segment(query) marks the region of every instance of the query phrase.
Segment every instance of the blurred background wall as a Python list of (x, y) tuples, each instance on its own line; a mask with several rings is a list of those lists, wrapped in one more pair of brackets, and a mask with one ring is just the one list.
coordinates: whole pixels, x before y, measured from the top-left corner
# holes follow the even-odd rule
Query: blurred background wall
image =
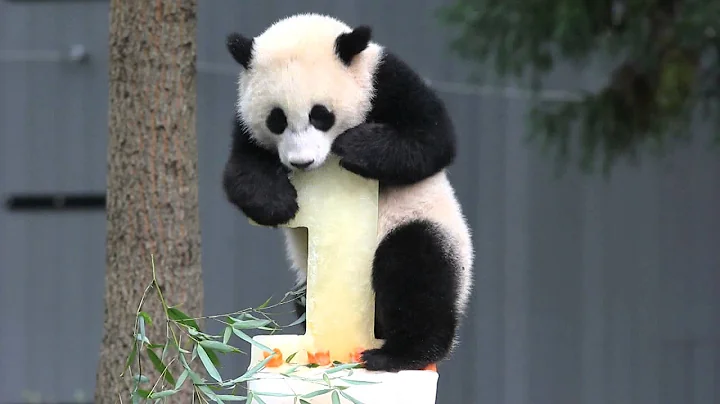
[[(328, 13), (354, 24), (372, 24), (375, 39), (397, 52), (432, 83), (451, 109), (460, 137), (460, 155), (450, 173), (473, 230), (476, 250), (476, 286), (457, 352), (440, 369), (438, 403), (519, 404), (720, 404), (720, 213), (720, 159), (697, 140), (662, 160), (644, 160), (640, 167), (620, 166), (609, 181), (571, 171), (561, 178), (554, 176), (552, 159), (526, 140), (524, 115), (529, 101), (523, 91), (497, 91), (468, 84), (468, 67), (449, 54), (447, 34), (434, 15), (442, 0), (395, 0), (391, 2), (348, 0), (261, 1), (200, 0), (198, 38), (198, 135), (203, 258), (207, 314), (219, 314), (258, 304), (271, 295), (280, 296), (291, 286), (279, 232), (252, 226), (224, 200), (219, 179), (228, 150), (237, 69), (224, 48), (224, 36), (234, 29), (253, 36), (280, 17), (303, 11)], [(15, 1), (0, 0), (0, 201), (27, 194), (76, 192), (103, 197), (106, 181), (108, 2), (99, 0)], [(89, 204), (84, 210), (32, 210), (0, 205), (0, 403), (91, 401), (102, 328), (105, 261), (103, 204)], [(598, 73), (560, 69), (548, 78), (547, 86), (560, 90), (591, 86), (603, 77)], [(244, 355), (233, 361), (225, 357), (225, 373), (241, 373), (247, 365)], [(698, 127), (697, 139), (711, 130)]]

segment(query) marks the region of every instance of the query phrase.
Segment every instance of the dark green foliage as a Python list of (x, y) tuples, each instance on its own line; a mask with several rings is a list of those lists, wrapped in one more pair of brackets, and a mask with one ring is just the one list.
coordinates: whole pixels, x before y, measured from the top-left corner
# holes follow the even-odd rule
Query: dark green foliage
[[(456, 0), (441, 10), (441, 19), (458, 31), (450, 46), (460, 56), (495, 71), (500, 77), (529, 80), (531, 88), (538, 93), (542, 77), (562, 61), (582, 65), (597, 57), (614, 62), (604, 88), (566, 100), (538, 100), (531, 112), (531, 135), (556, 151), (562, 162), (566, 162), (572, 150), (580, 150), (579, 164), (583, 169), (591, 170), (599, 160), (604, 170), (608, 170), (620, 157), (636, 157), (642, 148), (663, 149), (669, 139), (689, 138), (691, 114), (704, 111), (703, 117), (716, 116), (720, 94), (720, 0)], [(714, 137), (720, 141), (720, 132)]]

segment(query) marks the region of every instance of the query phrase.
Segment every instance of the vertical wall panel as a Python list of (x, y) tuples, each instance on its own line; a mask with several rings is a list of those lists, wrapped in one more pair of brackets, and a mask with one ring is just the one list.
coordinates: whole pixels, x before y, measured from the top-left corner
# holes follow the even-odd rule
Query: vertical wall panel
[(509, 100), (505, 102), (502, 118), (507, 122), (504, 134), (505, 145), (504, 210), (504, 277), (503, 281), (504, 359), (504, 401), (509, 403), (516, 402), (528, 402), (531, 398), (528, 391), (529, 383), (528, 373), (530, 353), (528, 349), (530, 330), (529, 318), (530, 306), (529, 291), (531, 254), (530, 237), (525, 228), (529, 220), (532, 194), (530, 192), (530, 163), (527, 149), (523, 143), (523, 125), (515, 118), (526, 110), (518, 100)]
[(604, 404), (608, 402), (606, 397), (605, 378), (606, 351), (608, 343), (605, 336), (607, 327), (605, 316), (607, 302), (606, 295), (609, 289), (604, 282), (604, 236), (606, 223), (604, 216), (605, 195), (602, 182), (595, 179), (584, 181), (581, 193), (583, 197), (582, 228), (582, 245), (580, 249), (582, 256), (582, 261), (578, 270), (582, 275), (581, 299), (578, 303), (582, 310), (582, 317), (581, 322), (582, 328), (580, 361), (581, 365), (581, 397), (580, 402), (586, 404)]
[[(528, 194), (530, 213), (525, 224), (517, 230), (530, 235), (531, 257), (527, 264), (529, 301), (528, 310), (530, 329), (528, 340), (528, 350), (530, 373), (528, 403), (580, 402), (582, 323), (582, 273), (581, 269), (582, 254), (583, 198), (581, 178), (575, 173), (561, 179), (554, 178), (552, 169), (544, 158), (534, 153), (529, 153)], [(551, 187), (556, 191), (550, 194), (543, 191)], [(519, 128), (518, 132), (524, 132), (524, 128)]]
[[(483, 268), (483, 271), (474, 270), (474, 293), (470, 301), (474, 312), (468, 315), (474, 326), (473, 341), (465, 340), (462, 346), (477, 359), (460, 368), (476, 376), (476, 382), (465, 386), (468, 399), (473, 398), (479, 402), (502, 402), (504, 364), (502, 354), (504, 350), (503, 329), (503, 272), (504, 230), (502, 218), (504, 214), (503, 195), (506, 149), (502, 134), (505, 128), (505, 120), (495, 121), (502, 113), (505, 103), (473, 96), (466, 96), (473, 108), (468, 111), (468, 117), (462, 120), (455, 118), (458, 132), (463, 133), (471, 153), (460, 153), (457, 161), (466, 161), (468, 176), (465, 187), (457, 187), (466, 193), (463, 207), (468, 213), (472, 230), (475, 249), (475, 268)], [(472, 127), (463, 127), (464, 120), (472, 120)], [(477, 98), (477, 102), (471, 102), (472, 98)]]

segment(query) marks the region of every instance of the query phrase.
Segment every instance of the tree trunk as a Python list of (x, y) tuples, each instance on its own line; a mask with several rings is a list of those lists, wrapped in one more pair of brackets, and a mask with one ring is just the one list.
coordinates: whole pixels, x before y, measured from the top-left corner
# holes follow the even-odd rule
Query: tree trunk
[[(181, 310), (193, 317), (202, 315), (203, 289), (201, 276), (195, 108), (196, 38), (196, 0), (170, 0), (140, 1), (112, 0), (110, 7), (110, 35), (109, 128), (105, 318), (95, 398), (96, 403), (130, 402), (130, 384), (120, 376), (132, 346), (136, 312), (145, 288), (152, 282), (151, 255), (154, 255), (158, 281), (168, 305), (181, 305)], [(164, 315), (155, 292), (146, 298), (143, 308), (154, 319), (147, 335), (152, 343), (165, 343)], [(141, 364), (143, 372), (153, 383), (159, 375), (145, 359)], [(173, 402), (191, 402), (189, 395), (175, 394)]]

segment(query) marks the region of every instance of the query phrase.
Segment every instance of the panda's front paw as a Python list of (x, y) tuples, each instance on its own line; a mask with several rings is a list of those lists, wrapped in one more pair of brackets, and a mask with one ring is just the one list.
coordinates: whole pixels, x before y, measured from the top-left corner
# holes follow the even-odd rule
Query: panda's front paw
[(229, 201), (240, 209), (249, 219), (262, 226), (274, 227), (286, 224), (294, 218), (299, 208), (297, 201), (297, 192), (289, 180), (285, 177), (274, 179), (266, 178), (262, 181), (256, 181), (238, 180), (226, 182), (225, 190)]
[(359, 125), (344, 132), (336, 138), (332, 146), (332, 152), (340, 158), (340, 165), (347, 170), (364, 177), (368, 178), (377, 179), (382, 171), (382, 166), (383, 156), (390, 152), (390, 145), (386, 140), (387, 137), (385, 133), (387, 129), (384, 124), (368, 123)]
[(264, 201), (259, 200), (246, 204), (242, 209), (247, 216), (256, 223), (262, 226), (273, 227), (284, 225), (294, 218), (299, 208), (295, 197), (282, 197), (278, 198), (271, 198)]

